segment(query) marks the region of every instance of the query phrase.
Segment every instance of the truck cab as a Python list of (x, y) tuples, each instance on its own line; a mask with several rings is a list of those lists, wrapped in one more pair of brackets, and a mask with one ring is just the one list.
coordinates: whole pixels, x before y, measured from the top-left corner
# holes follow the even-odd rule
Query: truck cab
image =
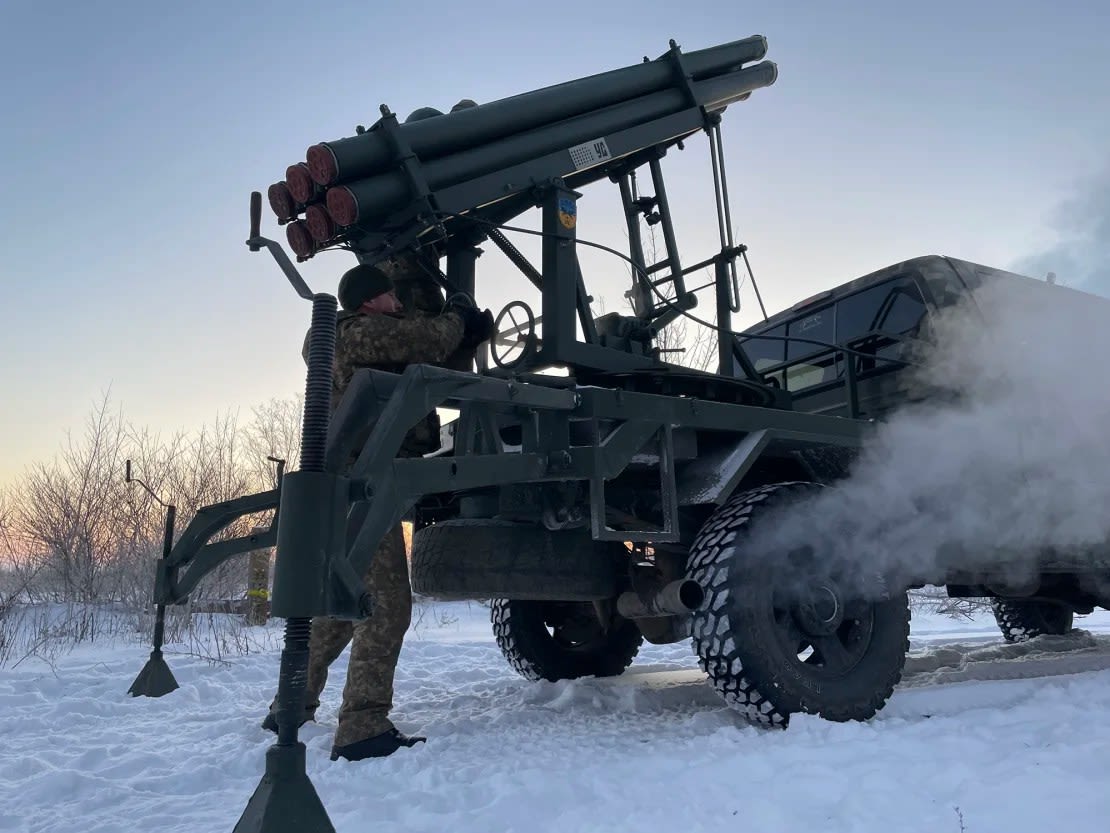
[[(742, 351), (765, 382), (790, 394), (795, 411), (878, 419), (897, 407), (927, 398), (930, 392), (915, 383), (906, 369), (930, 340), (932, 320), (941, 309), (963, 302), (975, 303), (976, 292), (1003, 279), (1017, 291), (1042, 291), (1049, 285), (1028, 277), (946, 256), (928, 255), (897, 263), (812, 296), (738, 334), (735, 351)], [(854, 415), (848, 392), (848, 373), (855, 373), (857, 409)], [(1072, 294), (1071, 290), (1053, 287), (1054, 292)], [(856, 352), (848, 355), (837, 348), (846, 348)]]

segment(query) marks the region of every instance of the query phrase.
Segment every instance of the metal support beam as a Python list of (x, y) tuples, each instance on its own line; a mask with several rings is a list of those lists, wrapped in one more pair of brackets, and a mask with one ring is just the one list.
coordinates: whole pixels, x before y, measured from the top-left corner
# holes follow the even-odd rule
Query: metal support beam
[[(239, 518), (251, 514), (278, 508), (281, 490), (275, 489), (200, 508), (167, 556), (157, 563), (154, 599), (158, 604), (177, 604), (183, 601), (204, 575), (232, 556), (247, 552), (260, 546), (272, 546), (276, 540), (276, 523), (264, 534), (246, 536), (212, 544), (207, 543), (211, 538)], [(184, 578), (179, 578), (180, 569), (190, 567)]]
[(483, 251), (475, 246), (468, 246), (449, 249), (447, 255), (447, 267), (446, 276), (450, 284), (473, 298), (475, 290), (476, 261)]
[(686, 298), (685, 283), (675, 235), (672, 218), (660, 161), (657, 157), (648, 162), (664, 234), (664, 238), (667, 251), (667, 260), (671, 269), (671, 277), (675, 291), (676, 304), (685, 310)]
[(566, 362), (567, 349), (577, 341), (573, 314), (577, 307), (578, 283), (578, 263), (574, 244), (578, 217), (577, 201), (579, 194), (560, 185), (549, 189), (544, 196), (542, 207), (543, 246), (542, 261), (543, 285), (542, 295), (543, 341), (538, 360), (540, 364), (556, 364)]
[(635, 316), (651, 319), (654, 309), (654, 298), (644, 256), (640, 224), (641, 210), (635, 201), (635, 172), (622, 174), (618, 180), (629, 239), (629, 249), (633, 275), (633, 288), (625, 294), (630, 298)]
[(729, 300), (730, 275), (728, 264), (723, 256), (719, 256), (715, 263), (715, 290), (718, 357), (718, 374), (726, 376), (735, 376), (735, 363), (733, 359), (733, 349), (734, 339), (731, 331), (731, 310)]

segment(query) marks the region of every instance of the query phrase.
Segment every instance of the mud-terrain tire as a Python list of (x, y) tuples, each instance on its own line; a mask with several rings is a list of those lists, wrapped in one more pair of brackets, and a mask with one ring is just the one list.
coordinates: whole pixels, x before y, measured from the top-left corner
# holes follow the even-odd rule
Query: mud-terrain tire
[[(692, 615), (693, 647), (700, 665), (726, 703), (757, 725), (786, 727), (791, 713), (806, 712), (834, 721), (867, 720), (883, 707), (901, 677), (909, 642), (910, 609), (906, 592), (880, 592), (865, 601), (842, 596), (835, 577), (823, 571), (818, 552), (810, 552), (799, 567), (791, 554), (759, 554), (743, 548), (753, 523), (787, 501), (811, 495), (820, 485), (794, 482), (769, 485), (737, 494), (717, 510), (698, 533), (689, 554), (687, 574), (703, 586), (706, 600)], [(809, 602), (781, 601), (783, 586), (799, 587), (798, 576), (809, 577), (799, 588)]]
[(529, 681), (575, 679), (588, 676), (607, 677), (620, 675), (631, 663), (644, 640), (634, 621), (619, 618), (607, 633), (603, 631), (591, 603), (496, 599), (491, 604), (491, 621), (497, 644), (513, 669)]
[(992, 611), (1005, 641), (1011, 643), (1019, 643), (1044, 635), (1063, 635), (1069, 633), (1073, 627), (1074, 615), (1073, 610), (1065, 604), (1038, 600), (995, 599), (991, 600)]

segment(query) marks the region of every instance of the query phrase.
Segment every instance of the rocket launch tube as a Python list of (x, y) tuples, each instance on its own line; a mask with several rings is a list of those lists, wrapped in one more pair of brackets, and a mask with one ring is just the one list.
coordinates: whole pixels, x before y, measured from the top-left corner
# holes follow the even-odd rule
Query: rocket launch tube
[[(476, 146), (604, 108), (675, 86), (677, 81), (675, 64), (664, 56), (655, 60), (555, 85), (435, 117), (401, 125), (404, 137), (413, 151), (424, 161), (449, 155)], [(364, 134), (315, 145), (307, 153), (310, 173), (318, 184), (325, 185), (369, 177), (388, 168), (393, 163), (393, 152), (386, 137), (376, 130)], [(695, 83), (731, 72), (745, 63), (761, 60), (767, 53), (767, 39), (763, 36), (755, 36), (713, 47), (682, 54), (683, 64)]]
[[(657, 92), (528, 132), (427, 162), (421, 167), (430, 189), (439, 190), (550, 153), (600, 139), (610, 133), (663, 118), (692, 106), (684, 90), (674, 89)], [(341, 225), (372, 221), (402, 208), (410, 198), (408, 181), (402, 172), (391, 172), (330, 188), (325, 195), (329, 213)], [(719, 110), (759, 89), (773, 84), (778, 73), (772, 61), (762, 63), (696, 83), (693, 87), (698, 103), (711, 111)], [(568, 174), (577, 170), (568, 154)], [(490, 195), (491, 199), (505, 194)]]

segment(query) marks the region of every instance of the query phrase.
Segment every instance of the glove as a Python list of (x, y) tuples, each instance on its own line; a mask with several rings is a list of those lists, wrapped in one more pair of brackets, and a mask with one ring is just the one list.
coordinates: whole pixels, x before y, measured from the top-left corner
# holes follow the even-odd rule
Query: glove
[(464, 326), (463, 346), (469, 347), (475, 347), (491, 338), (494, 334), (494, 318), (489, 310), (479, 310), (473, 307), (465, 307), (454, 310), (462, 317)]
[(462, 319), (464, 330), (462, 346), (467, 347), (475, 347), (493, 336), (494, 332), (494, 318), (489, 310), (479, 310), (464, 296), (453, 296), (448, 302), (448, 311), (455, 313)]

